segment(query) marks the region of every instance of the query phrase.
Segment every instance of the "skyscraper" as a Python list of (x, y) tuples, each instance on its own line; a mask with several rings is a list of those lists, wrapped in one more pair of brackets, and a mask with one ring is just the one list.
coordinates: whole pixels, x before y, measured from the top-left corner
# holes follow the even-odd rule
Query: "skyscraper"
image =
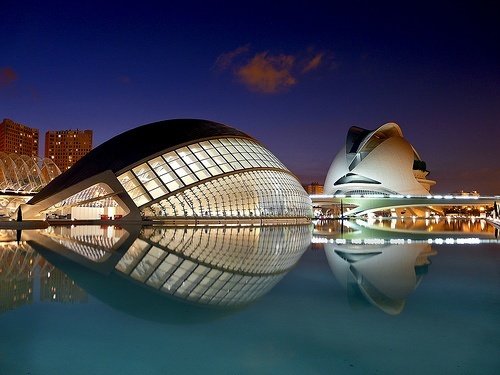
[(62, 130), (60, 131), (48, 131), (45, 135), (45, 150), (44, 157), (52, 159), (62, 172), (70, 168), (80, 159), (92, 149), (92, 140), (93, 134), (92, 130)]
[(9, 119), (4, 119), (0, 124), (0, 150), (8, 154), (14, 153), (21, 155), (27, 155), (31, 157), (38, 157), (39, 145), (39, 130), (15, 122)]

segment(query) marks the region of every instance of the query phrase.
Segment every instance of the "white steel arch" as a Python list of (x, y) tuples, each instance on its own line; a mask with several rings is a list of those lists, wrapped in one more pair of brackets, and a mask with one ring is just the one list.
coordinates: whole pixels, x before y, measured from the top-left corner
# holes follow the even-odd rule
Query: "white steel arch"
[(0, 190), (4, 192), (6, 191), (26, 193), (30, 193), (38, 191), (50, 182), (50, 181), (62, 173), (52, 160), (46, 158), (32, 157), (26, 155), (8, 154), (4, 152), (0, 152)]

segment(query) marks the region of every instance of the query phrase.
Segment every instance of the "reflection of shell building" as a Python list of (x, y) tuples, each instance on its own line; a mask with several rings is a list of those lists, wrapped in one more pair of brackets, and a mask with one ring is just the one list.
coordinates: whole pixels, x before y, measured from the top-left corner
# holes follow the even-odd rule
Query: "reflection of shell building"
[(312, 215), (310, 199), (295, 176), (267, 149), (255, 139), (236, 129), (210, 121), (185, 119), (162, 121), (142, 126), (120, 134), (91, 151), (70, 169), (43, 189), (22, 209), (24, 218), (44, 219), (47, 214), (71, 215), (78, 219), (98, 218), (102, 215), (122, 215), (124, 219), (204, 218), (265, 218), (308, 218)]
[(385, 312), (392, 315), (399, 314), (403, 309), (407, 298), (411, 295), (427, 272), (429, 263), (428, 257), (436, 254), (427, 243), (419, 243), (400, 245), (338, 245), (327, 243), (324, 247), (328, 262), (333, 273), (339, 282), (346, 290), (351, 307), (357, 308), (369, 305), (373, 305)]
[(356, 127), (351, 127), (347, 135), (346, 144), (333, 160), (326, 177), (324, 189), (324, 194), (345, 194), (349, 195), (356, 194), (368, 195), (373, 194), (380, 195), (403, 194), (428, 195), (431, 187), (435, 182), (426, 178), (429, 173), (426, 169), (426, 164), (408, 141), (404, 139), (401, 129), (396, 123), (387, 123), (372, 131)]

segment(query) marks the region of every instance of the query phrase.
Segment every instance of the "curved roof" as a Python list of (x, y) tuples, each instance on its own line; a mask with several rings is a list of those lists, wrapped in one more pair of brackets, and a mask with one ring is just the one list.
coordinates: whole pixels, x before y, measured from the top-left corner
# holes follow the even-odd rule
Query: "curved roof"
[(384, 193), (413, 194), (428, 194), (428, 186), (433, 185), (434, 182), (423, 177), (417, 178), (414, 172), (414, 160), (422, 160), (412, 145), (403, 138), (403, 132), (398, 124), (389, 122), (373, 130), (368, 130), (357, 127), (351, 127), (348, 132), (345, 145), (335, 157), (327, 173), (324, 186), (325, 194), (345, 193), (352, 191), (367, 191)]
[(245, 133), (229, 126), (207, 120), (195, 119), (174, 119), (156, 122), (137, 127), (114, 137), (100, 145), (91, 151), (61, 175), (55, 179), (30, 200), (29, 204), (35, 204), (55, 193), (102, 172), (109, 170), (115, 173), (150, 156), (154, 155), (170, 148), (198, 140), (228, 136), (244, 137), (257, 141)]
[(61, 172), (55, 163), (51, 159), (47, 158), (34, 157), (12, 153), (7, 155), (5, 152), (0, 152), (0, 189), (4, 191), (9, 190), (24, 193), (31, 193), (41, 189), (49, 183), (54, 178), (61, 174)]

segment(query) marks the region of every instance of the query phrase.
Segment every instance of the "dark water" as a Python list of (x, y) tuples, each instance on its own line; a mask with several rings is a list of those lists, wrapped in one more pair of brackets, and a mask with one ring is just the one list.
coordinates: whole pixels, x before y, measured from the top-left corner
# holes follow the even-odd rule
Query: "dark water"
[(23, 233), (20, 242), (16, 243), (16, 233), (4, 232), (0, 256), (0, 374), (180, 374), (203, 373), (234, 374), (424, 374), (499, 374), (500, 324), (500, 247), (493, 228), (481, 221), (462, 222), (368, 223), (318, 223), (315, 229), (305, 226), (294, 227), (114, 228), (51, 228), (47, 231)]

